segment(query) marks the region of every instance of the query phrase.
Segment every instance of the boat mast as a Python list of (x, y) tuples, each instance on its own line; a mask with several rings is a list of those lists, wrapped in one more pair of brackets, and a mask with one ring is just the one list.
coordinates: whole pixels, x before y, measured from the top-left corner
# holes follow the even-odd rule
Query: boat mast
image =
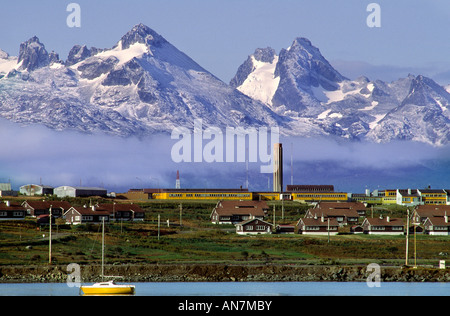
[(102, 265), (101, 272), (102, 282), (104, 278), (104, 218), (102, 215)]

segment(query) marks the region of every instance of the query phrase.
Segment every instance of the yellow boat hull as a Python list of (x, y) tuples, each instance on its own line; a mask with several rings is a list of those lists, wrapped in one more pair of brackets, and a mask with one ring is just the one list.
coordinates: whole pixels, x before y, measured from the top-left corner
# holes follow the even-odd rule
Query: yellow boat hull
[(91, 286), (81, 286), (81, 289), (85, 295), (131, 295), (135, 293), (135, 286), (133, 285), (118, 285), (111, 283), (102, 283), (98, 284), (95, 284)]

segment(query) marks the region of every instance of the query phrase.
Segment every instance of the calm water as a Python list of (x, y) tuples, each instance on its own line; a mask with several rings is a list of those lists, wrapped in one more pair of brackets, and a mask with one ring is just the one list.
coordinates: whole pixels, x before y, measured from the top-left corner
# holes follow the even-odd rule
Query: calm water
[[(391, 282), (381, 282), (379, 287), (369, 288), (365, 282), (241, 282), (224, 282), (218, 283), (212, 282), (196, 283), (136, 283), (136, 296), (333, 296), (337, 295), (364, 296), (450, 296), (450, 283), (413, 283)], [(0, 284), (0, 296), (79, 296), (79, 289), (69, 287), (65, 284)]]

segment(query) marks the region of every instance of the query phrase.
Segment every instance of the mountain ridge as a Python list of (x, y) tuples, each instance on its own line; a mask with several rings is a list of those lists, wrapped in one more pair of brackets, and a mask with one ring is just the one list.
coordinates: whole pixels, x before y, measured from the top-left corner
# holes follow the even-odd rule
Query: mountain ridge
[(21, 45), (20, 62), (0, 79), (0, 116), (24, 124), (29, 124), (39, 122), (48, 127), (60, 130), (73, 129), (85, 132), (104, 132), (108, 134), (124, 136), (149, 135), (157, 132), (170, 133), (174, 128), (182, 126), (192, 126), (195, 118), (202, 118), (205, 126), (256, 126), (281, 125), (287, 120), (279, 116), (261, 103), (251, 99), (221, 81), (167, 41), (162, 36), (143, 24), (138, 24), (128, 32), (110, 49), (99, 49), (76, 45), (72, 49), (66, 62), (51, 58), (38, 38), (34, 37)]
[[(363, 140), (375, 142), (388, 142), (394, 140), (411, 140), (441, 146), (449, 143), (450, 136), (447, 131), (450, 127), (449, 102), (450, 95), (446, 89), (427, 77), (410, 75), (389, 83), (378, 80), (371, 81), (366, 77), (362, 76), (354, 80), (348, 79), (335, 70), (307, 38), (296, 38), (288, 49), (282, 49), (278, 55), (274, 54), (274, 59), (278, 58), (276, 65), (255, 65), (255, 53), (249, 56), (230, 83), (240, 91), (261, 101), (277, 113), (298, 121), (295, 128), (305, 135), (318, 133), (324, 136), (335, 136), (355, 140)], [(273, 94), (254, 93), (256, 91), (269, 91)], [(274, 88), (273, 82), (278, 82)], [(267, 69), (265, 73), (260, 70)]]
[(103, 133), (120, 136), (143, 136), (160, 132), (167, 133), (180, 126), (192, 128), (195, 119), (202, 118), (204, 126), (233, 127), (279, 126), (282, 134), (307, 137), (322, 136), (361, 141), (384, 142), (395, 140), (410, 140), (441, 146), (450, 142), (450, 95), (446, 89), (427, 77), (411, 75), (389, 83), (364, 77), (350, 80), (337, 71), (308, 38), (296, 37), (289, 48), (281, 49), (278, 55), (272, 47), (257, 48), (237, 70), (235, 77), (227, 84), (220, 80), (170, 43), (158, 33), (141, 23), (134, 26), (110, 49), (89, 48), (85, 45), (73, 45), (65, 62), (61, 60), (56, 52), (48, 52), (36, 36), (22, 43), (18, 57), (12, 57), (0, 50), (0, 117), (25, 125), (40, 124), (56, 130), (75, 130), (86, 133)]

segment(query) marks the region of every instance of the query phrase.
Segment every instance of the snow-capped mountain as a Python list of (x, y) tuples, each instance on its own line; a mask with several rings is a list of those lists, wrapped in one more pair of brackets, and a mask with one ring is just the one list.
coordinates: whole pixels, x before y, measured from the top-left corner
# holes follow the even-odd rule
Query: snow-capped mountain
[(229, 85), (215, 77), (153, 30), (142, 24), (137, 24), (110, 49), (89, 48), (84, 45), (74, 45), (65, 62), (54, 52), (48, 52), (36, 36), (21, 44), (18, 57), (12, 57), (0, 50), (0, 117), (23, 125), (40, 124), (56, 130), (74, 130), (91, 133), (101, 132), (114, 135), (128, 136), (133, 135), (139, 136), (160, 132), (170, 132), (177, 127), (192, 129), (194, 120), (201, 117), (204, 126), (233, 127), (279, 126), (282, 134), (304, 136), (332, 136), (346, 139), (385, 142), (393, 140), (412, 140), (437, 145), (447, 144), (450, 140), (450, 93), (428, 77), (410, 75), (390, 83), (377, 80), (372, 81), (363, 76), (355, 80), (347, 79), (334, 68), (308, 39), (297, 37), (290, 47), (277, 53), (270, 47), (256, 50), (240, 67)]
[(412, 140), (437, 145), (447, 144), (450, 140), (450, 111), (449, 107), (450, 95), (448, 91), (429, 78), (411, 75), (390, 83), (378, 80), (372, 81), (365, 77), (361, 77), (355, 80), (349, 80), (336, 71), (309, 40), (298, 37), (288, 49), (282, 49), (278, 56), (272, 48), (257, 49), (239, 68), (235, 77), (231, 80), (230, 85), (251, 97), (263, 102), (276, 113), (289, 117), (293, 120), (290, 125), (295, 134), (306, 136), (323, 135), (379, 142), (387, 142), (393, 140)]
[(49, 53), (36, 36), (21, 44), (19, 56), (15, 65), (6, 54), (1, 54), (0, 69), (4, 74), (0, 82), (0, 116), (24, 124), (38, 123), (59, 130), (71, 129), (87, 132), (102, 132), (124, 136), (150, 134), (156, 132), (169, 132), (176, 127), (192, 127), (194, 119), (202, 117), (204, 126), (260, 126), (283, 125), (284, 119), (272, 111), (263, 104), (248, 97), (218, 79), (147, 26), (140, 24), (134, 27), (120, 39), (116, 45), (110, 49), (100, 49), (77, 45), (73, 47), (66, 62), (61, 61), (56, 53)]

